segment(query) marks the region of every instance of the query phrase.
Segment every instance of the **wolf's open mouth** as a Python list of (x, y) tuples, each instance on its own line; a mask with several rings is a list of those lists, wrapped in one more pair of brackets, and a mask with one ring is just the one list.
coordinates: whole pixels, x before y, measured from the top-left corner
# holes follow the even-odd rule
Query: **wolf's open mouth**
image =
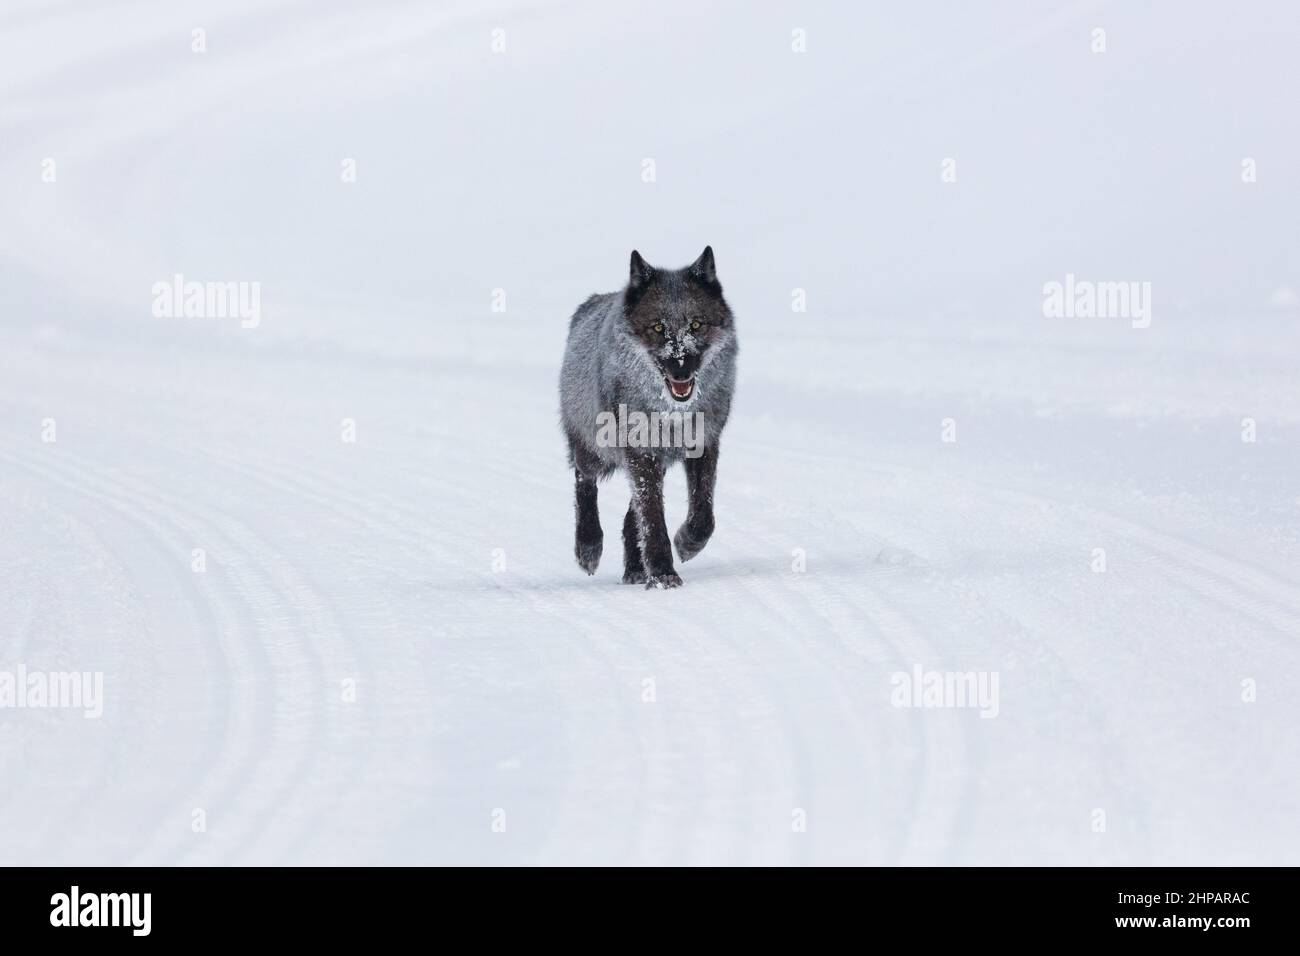
[(686, 380), (679, 381), (670, 377), (666, 377), (666, 381), (675, 400), (684, 401), (690, 398), (693, 392), (694, 384), (694, 376)]

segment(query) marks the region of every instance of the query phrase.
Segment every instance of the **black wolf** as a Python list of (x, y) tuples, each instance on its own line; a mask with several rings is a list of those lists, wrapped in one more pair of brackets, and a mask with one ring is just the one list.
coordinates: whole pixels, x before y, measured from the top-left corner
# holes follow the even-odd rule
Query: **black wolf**
[[(734, 389), (738, 348), (733, 316), (717, 278), (713, 252), (708, 246), (694, 263), (681, 270), (654, 269), (635, 251), (631, 253), (629, 282), (622, 291), (592, 296), (572, 315), (560, 380), (561, 416), (576, 477), (576, 558), (582, 569), (594, 574), (602, 554), (603, 538), (597, 507), (597, 481), (622, 468), (629, 476), (632, 497), (623, 525), (625, 583), (670, 589), (682, 583), (674, 568), (662, 501), (662, 480), (667, 467), (682, 460), (685, 464), (689, 493), (688, 516), (672, 540), (682, 562), (701, 552), (715, 528), (713, 501), (720, 435), (729, 415)], [(675, 428), (682, 441), (655, 441)], [(642, 418), (650, 423), (648, 430), (635, 428)]]

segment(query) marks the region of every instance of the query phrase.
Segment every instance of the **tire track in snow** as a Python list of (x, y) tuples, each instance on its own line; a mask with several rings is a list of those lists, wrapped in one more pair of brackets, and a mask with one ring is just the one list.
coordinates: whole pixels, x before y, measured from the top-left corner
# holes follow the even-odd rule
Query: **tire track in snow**
[[(340, 781), (336, 770), (333, 779), (318, 780), (325, 740), (347, 739), (346, 726), (325, 706), (327, 681), (322, 662), (323, 651), (330, 651), (335, 669), (364, 679), (345, 634), (336, 625), (328, 603), (300, 576), (284, 556), (238, 520), (215, 508), (197, 509), (217, 532), (216, 540), (225, 539), (242, 558), (232, 571), (245, 595), (256, 589), (266, 603), (258, 605), (268, 611), (279, 605), (297, 618), (289, 621), (272, 612), (273, 629), (257, 628), (277, 683), (274, 692), (272, 714), (272, 748), (263, 764), (263, 777), (245, 788), (268, 794), (248, 824), (248, 832), (225, 852), (225, 861), (276, 862), (293, 839), (281, 836), (280, 826), (307, 832), (312, 810), (319, 808), (321, 795), (337, 793)], [(305, 807), (299, 793), (310, 778), (314, 790)], [(170, 499), (173, 507), (184, 507), (175, 499)], [(272, 635), (281, 630), (285, 633), (278, 639)]]
[[(635, 644), (657, 658), (655, 673), (670, 673), (672, 689), (685, 689), (680, 706), (690, 701), (720, 716), (745, 713), (746, 719), (705, 720), (680, 718), (678, 730), (665, 732), (666, 739), (701, 754), (697, 759), (678, 761), (685, 769), (663, 783), (671, 787), (679, 809), (672, 821), (640, 836), (638, 857), (651, 862), (693, 859), (699, 862), (731, 859), (726, 852), (700, 844), (701, 834), (718, 836), (723, 841), (735, 844), (741, 837), (725, 825), (736, 818), (746, 799), (745, 775), (772, 750), (771, 740), (788, 737), (781, 727), (791, 725), (768, 717), (758, 730), (750, 718), (757, 713), (772, 713), (772, 701), (780, 702), (769, 680), (757, 683), (750, 653), (729, 636), (734, 630), (771, 640), (780, 639), (782, 628), (772, 626), (767, 614), (755, 614), (750, 621), (737, 622), (733, 616), (711, 620), (678, 621), (683, 592), (649, 595), (629, 593), (620, 585), (605, 593), (586, 588), (580, 593), (593, 599), (578, 606), (567, 588), (557, 590), (580, 620), (593, 611), (606, 619), (617, 633), (635, 630), (644, 635)], [(566, 500), (570, 490), (560, 490), (560, 483), (533, 478), (528, 482)], [(725, 652), (705, 675), (698, 673), (701, 647), (709, 650), (711, 663), (720, 650)], [(616, 528), (608, 558), (621, 566), (621, 537)], [(703, 778), (688, 796), (683, 795), (682, 772)], [(521, 477), (515, 469), (498, 466), (490, 469), (513, 484)], [(742, 758), (717, 767), (717, 757), (730, 753), (738, 741)], [(716, 763), (707, 773), (698, 773), (710, 758)], [(513, 510), (523, 511), (521, 503), (507, 497)], [(738, 674), (746, 675), (743, 688), (736, 689)], [(670, 844), (673, 850), (661, 854), (656, 848)], [(472, 455), (469, 460), (477, 463), (488, 456)], [(629, 612), (634, 607), (642, 612), (639, 620)], [(679, 664), (685, 660), (691, 664), (688, 673)], [(671, 654), (665, 653), (670, 642), (676, 645)], [(532, 456), (540, 469), (541, 456)], [(740, 853), (752, 852), (747, 845)]]
[[(953, 842), (953, 834), (969, 835), (978, 804), (967, 772), (961, 779), (967, 797), (954, 800), (949, 768), (967, 745), (955, 740), (937, 741), (943, 723), (932, 719), (921, 725), (925, 730), (924, 750), (927, 769), (922, 775), (912, 801), (921, 809), (913, 816), (913, 829), (926, 817), (942, 816), (938, 808), (951, 807), (950, 821), (941, 828), (950, 835), (945, 840), (929, 842), (959, 855), (961, 846)], [(1053, 682), (1063, 694), (1073, 695), (1074, 705), (1060, 704), (1066, 711), (1085, 716), (1097, 776), (1109, 787), (1126, 775), (1123, 766), (1112, 772), (1113, 758), (1100, 747), (1108, 738), (1106, 722), (1094, 698), (1073, 678), (1068, 664), (1046, 642), (1014, 638), (1019, 626), (1011, 616), (998, 630), (1006, 647), (1029, 660), (1040, 659), (1055, 677)], [(936, 646), (919, 640), (920, 628), (902, 617), (898, 606), (885, 601), (881, 587), (865, 591), (847, 587), (833, 574), (817, 576), (817, 583), (846, 596), (862, 619), (873, 622), (878, 632), (887, 639), (890, 634), (905, 635), (904, 647), (892, 642), (900, 659), (910, 664), (935, 660)], [(913, 474), (904, 485), (927, 502), (935, 497), (923, 490), (934, 480), (929, 474)], [(962, 725), (958, 732), (966, 740), (978, 739), (971, 728)], [(828, 456), (795, 452), (790, 457), (830, 460)], [(1145, 822), (1149, 812), (1144, 805), (1131, 812)], [(868, 574), (868, 581), (882, 582), (893, 575)], [(899, 503), (880, 498), (880, 507), (897, 508)], [(901, 862), (918, 862), (915, 852), (901, 856)], [(810, 516), (798, 515), (804, 529), (809, 529)], [(851, 640), (847, 646), (860, 653), (861, 641)], [(926, 606), (932, 611), (936, 605), (931, 597)], [(877, 473), (888, 476), (890, 469), (876, 469)], [(955, 627), (966, 627), (963, 621), (955, 620)], [(840, 531), (845, 525), (844, 519), (837, 519)]]
[[(606, 672), (605, 684), (612, 687), (627, 682), (621, 678), (627, 670), (628, 650), (634, 649), (649, 672), (657, 675), (670, 674), (671, 686), (690, 687), (692, 680), (682, 680), (676, 660), (689, 659), (689, 653), (662, 654), (667, 642), (677, 640), (688, 653), (692, 642), (698, 639), (696, 635), (676, 636), (672, 629), (665, 630), (658, 619), (660, 604), (648, 605), (656, 614), (655, 618), (628, 621), (627, 603), (648, 599), (618, 586), (606, 592), (591, 588), (553, 588), (543, 579), (516, 571), (510, 577), (519, 579), (523, 587), (507, 586), (510, 591), (527, 602), (533, 609), (560, 616), (559, 621), (571, 629), (575, 620), (586, 633), (584, 650), (600, 661)], [(696, 841), (690, 835), (698, 829), (700, 814), (689, 807), (709, 802), (716, 808), (730, 808), (738, 796), (694, 800), (683, 799), (680, 775), (676, 781), (665, 780), (660, 786), (663, 792), (676, 794), (687, 816), (656, 828), (654, 833), (634, 835), (630, 826), (621, 827), (629, 834), (628, 842), (639, 845), (638, 855), (673, 860), (673, 853), (659, 854), (653, 849), (663, 845), (663, 838), (669, 835), (681, 851), (690, 851)], [(291, 474), (281, 468), (273, 479), (285, 490), (313, 485), (313, 503), (356, 517), (357, 503), (363, 496), (340, 485), (325, 489), (324, 470), (298, 467)], [(428, 543), (410, 534), (409, 530), (428, 520), (428, 513), (414, 510), (404, 502), (399, 502), (371, 487), (366, 496), (372, 509), (387, 514), (376, 531), (406, 537), (412, 547), (427, 547)], [(733, 652), (729, 663), (716, 668), (716, 680), (708, 686), (715, 697), (719, 687), (727, 694), (723, 712), (736, 712), (746, 698), (730, 690), (735, 678), (727, 676), (745, 672), (746, 656)], [(625, 725), (644, 723), (647, 710), (658, 718), (666, 712), (676, 712), (664, 702), (649, 708), (630, 696), (627, 688), (628, 700), (637, 702), (615, 710), (625, 716), (618, 718)], [(569, 799), (558, 801), (561, 807), (575, 807), (571, 816), (578, 817), (585, 793), (600, 792), (603, 781), (589, 777), (571, 783), (568, 789)], [(688, 726), (683, 720), (677, 731), (650, 731), (651, 737), (660, 741), (692, 742), (699, 735), (698, 722)], [(619, 667), (603, 648), (612, 644), (611, 636), (636, 631), (656, 635), (653, 640), (639, 640), (630, 646), (626, 641), (619, 641), (617, 648)], [(636, 759), (641, 768), (643, 785), (654, 791), (657, 785), (645, 781), (645, 767), (663, 762), (656, 757), (647, 758), (647, 753), (654, 754), (653, 745), (642, 740), (642, 750)], [(521, 499), (506, 498), (504, 506), (510, 511), (524, 511), (528, 504)], [(399, 487), (412, 488), (411, 480), (399, 469), (385, 472), (399, 480)], [(594, 821), (588, 817), (574, 820), (573, 829), (591, 830)], [(561, 841), (570, 826), (562, 819), (555, 825), (556, 839)], [(469, 493), (460, 485), (444, 489), (456, 497), (469, 497)], [(620, 593), (617, 609), (622, 616), (615, 615), (611, 604), (604, 596)], [(416, 467), (413, 471), (426, 480), (433, 470)], [(747, 753), (753, 754), (763, 749), (750, 742)], [(536, 480), (553, 492), (558, 492), (558, 482), (552, 485)], [(716, 791), (718, 778), (714, 775), (706, 780)], [(503, 475), (513, 481), (514, 473), (508, 469), (500, 469)], [(570, 857), (574, 848), (570, 842), (562, 847)], [(592, 627), (589, 623), (594, 617), (602, 626)], [(393, 527), (392, 519), (402, 521), (402, 527)], [(669, 596), (655, 595), (648, 600), (661, 600)], [(725, 631), (723, 627), (714, 629), (714, 636)], [(610, 553), (611, 561), (622, 556), (616, 553)], [(557, 610), (553, 604), (558, 601), (565, 606)], [(733, 726), (748, 727), (745, 723), (733, 722)], [(730, 810), (714, 809), (716, 815)], [(445, 466), (444, 454), (437, 456)], [(538, 585), (546, 588), (545, 592), (537, 591)], [(647, 821), (643, 816), (640, 824), (643, 828)], [(752, 692), (748, 700), (757, 699)], [(742, 759), (742, 768), (749, 764)]]
[[(428, 512), (395, 499), (372, 486), (364, 494), (341, 483), (325, 469), (293, 469), (263, 462), (256, 469), (226, 461), (227, 467), (233, 467), (252, 479), (306, 499), (347, 519), (360, 522), (369, 530), (385, 536), (390, 541), (401, 541), (423, 560), (433, 550), (450, 566), (463, 567), (463, 554), (443, 545), (438, 535), (423, 536), (410, 530), (428, 523)], [(561, 630), (571, 631), (574, 617), (564, 617), (549, 599), (558, 598), (575, 612), (582, 611), (568, 591), (538, 591), (530, 580), (515, 571), (507, 578), (483, 575), (490, 591), (498, 592), (534, 613), (540, 613), (558, 622)], [(584, 658), (596, 661), (604, 673), (603, 684), (613, 693), (621, 681), (607, 654), (600, 650), (608, 634), (615, 633), (616, 621), (605, 615), (606, 630), (591, 626), (583, 612), (577, 616), (581, 638), (570, 642)], [(581, 714), (582, 722), (602, 726), (610, 719), (626, 723), (628, 707), (610, 703), (603, 718), (592, 721), (589, 715)], [(468, 493), (460, 486), (446, 486), (455, 496), (468, 497)], [(364, 502), (369, 515), (359, 513), (358, 502)], [(536, 668), (545, 671), (547, 663), (539, 658)], [(403, 472), (389, 470), (388, 474), (403, 478)], [(588, 792), (579, 786), (574, 793)], [(592, 823), (588, 818), (584, 825), (589, 829)], [(412, 487), (407, 481), (402, 487)]]
[[(810, 648), (791, 638), (792, 634), (806, 629), (805, 623), (793, 616), (782, 602), (773, 600), (771, 589), (756, 582), (747, 569), (733, 561), (729, 565), (733, 571), (735, 585), (746, 593), (750, 604), (764, 609), (765, 614), (760, 616), (761, 628), (756, 632), (738, 626), (735, 620), (723, 621), (715, 633), (722, 634), (737, 631), (760, 634), (767, 643), (780, 643), (795, 649), (800, 656), (806, 655)], [(929, 746), (921, 749), (927, 765), (949, 763), (952, 758), (941, 756), (955, 749), (950, 743), (938, 744), (936, 730), (931, 730)], [(789, 745), (795, 761), (803, 767), (800, 787), (810, 793), (817, 791), (806, 755), (797, 752), (798, 742), (792, 741)], [(728, 523), (735, 528), (758, 527), (762, 521), (762, 514), (737, 512)], [(883, 634), (888, 630), (858, 602), (850, 601), (851, 606), (869, 620), (876, 622), (876, 629)], [(828, 621), (821, 607), (805, 599), (803, 604), (814, 620)], [(753, 672), (749, 653), (736, 653), (733, 658), (732, 668), (744, 667)], [(823, 739), (842, 736), (842, 727), (838, 725), (819, 735)], [(845, 697), (838, 673), (832, 667), (828, 672), (838, 688), (841, 699)], [(936, 795), (936, 805), (942, 805), (949, 795), (946, 788), (936, 784), (934, 788), (943, 791)], [(786, 718), (780, 725), (786, 728), (801, 727), (807, 720), (793, 720)], [(769, 700), (779, 699), (769, 679), (763, 698)], [(839, 628), (840, 637), (848, 643), (860, 643), (856, 637), (850, 638)], [(793, 844), (796, 852), (808, 847), (808, 841)], [(750, 548), (752, 553), (776, 552), (769, 548)], [(784, 596), (796, 593), (798, 589), (787, 587), (780, 592)], [(845, 704), (845, 712), (852, 715), (856, 711), (850, 706)], [(929, 779), (938, 775), (930, 771), (923, 779)], [(751, 676), (751, 698), (758, 699), (752, 692), (754, 680)], [(861, 734), (861, 723), (855, 721), (855, 726)], [(745, 533), (742, 529), (739, 540), (745, 540)], [(761, 540), (761, 536), (749, 535), (755, 540)], [(745, 765), (752, 768), (752, 760)]]
[[(282, 557), (241, 524), (214, 508), (201, 506), (201, 497), (177, 499), (153, 486), (115, 471), (94, 476), (97, 484), (125, 495), (116, 502), (158, 502), (162, 507), (145, 506), (138, 510), (188, 530), (192, 541), (217, 543), (208, 549), (234, 588), (247, 612), (240, 630), (248, 635), (244, 643), (250, 648), (231, 660), (254, 661), (253, 666), (232, 668), (249, 674), (257, 686), (270, 673), (280, 682), (258, 693), (255, 712), (265, 718), (252, 726), (271, 726), (266, 753), (246, 758), (224, 781), (206, 786), (209, 796), (214, 788), (219, 795), (204, 804), (210, 818), (223, 823), (222, 813), (250, 793), (269, 794), (256, 811), (235, 810), (223, 818), (252, 829), (242, 838), (226, 836), (231, 830), (209, 830), (204, 839), (211, 845), (219, 834), (224, 848), (192, 847), (203, 856), (215, 851), (229, 859), (253, 848), (263, 859), (275, 859), (277, 843), (261, 836), (277, 815), (289, 819), (288, 827), (301, 826), (304, 814), (290, 799), (319, 759), (321, 740), (319, 723), (325, 687), (314, 640), (338, 648), (340, 638), (323, 601), (306, 586)], [(243, 710), (238, 704), (232, 709), (238, 719)], [(276, 640), (269, 639), (275, 631), (283, 634)]]
[[(1223, 552), (1198, 546), (1100, 508), (1084, 507), (1043, 493), (966, 477), (944, 475), (939, 480), (941, 484), (976, 489), (991, 499), (1054, 506), (1057, 519), (1107, 531), (1126, 544), (1123, 550), (1139, 555), (1149, 554), (1156, 558), (1152, 570), (1158, 572), (1174, 593), (1188, 591), (1193, 599), (1227, 612), (1231, 619), (1252, 618), (1276, 633), (1285, 646), (1294, 648), (1291, 603), (1293, 590), (1287, 581)], [(1102, 745), (1126, 738), (1114, 729), (1096, 697), (1077, 682), (1069, 666), (1047, 641), (1016, 639), (1015, 612), (1011, 613), (1004, 631), (1012, 648), (1029, 660), (1050, 658), (1049, 668), (1057, 695), (1072, 695), (1075, 703), (1059, 705), (1066, 712), (1086, 715), (1097, 792), (1123, 795), (1130, 803), (1127, 814), (1135, 831), (1143, 831), (1150, 826), (1152, 809), (1146, 793), (1124, 783), (1137, 778), (1140, 765), (1129, 747), (1118, 754)], [(872, 468), (877, 473), (906, 475), (905, 487), (916, 489), (920, 500), (945, 500), (934, 492), (935, 476), (915, 467)], [(1095, 536), (1095, 530), (1079, 537)]]
[[(214, 687), (217, 702), (224, 712), (219, 738), (210, 733), (202, 739), (200, 753), (193, 765), (199, 769), (188, 784), (182, 784), (174, 791), (179, 807), (187, 806), (185, 799), (206, 789), (200, 782), (210, 772), (201, 768), (218, 759), (253, 761), (260, 738), (251, 730), (251, 721), (240, 717), (257, 713), (256, 701), (249, 687), (235, 684), (232, 677), (234, 655), (229, 645), (244, 616), (222, 591), (197, 585), (192, 572), (186, 578), (182, 558), (196, 541), (193, 526), (170, 515), (163, 520), (132, 498), (116, 494), (114, 481), (101, 479), (94, 485), (67, 475), (68, 463), (43, 460), (10, 449), (1, 453), (11, 464), (72, 495), (106, 507), (131, 526), (141, 530), (148, 549), (161, 553), (164, 566), (176, 565), (175, 579), (180, 582), (200, 623), (199, 638), (206, 638), (210, 670), (221, 678)], [(150, 863), (160, 858), (142, 846), (134, 856)], [(70, 832), (75, 816), (57, 817), (58, 828)], [(164, 837), (162, 829), (155, 831), (154, 843), (171, 841), (179, 846), (180, 837)], [(166, 820), (171, 797), (159, 802), (159, 816)], [(220, 757), (232, 751), (243, 757)], [(243, 730), (230, 730), (237, 721)]]
[[(786, 586), (781, 595), (799, 599), (810, 618), (821, 622), (851, 659), (877, 665), (885, 663), (860, 633), (863, 625), (871, 629), (895, 660), (910, 662), (933, 660), (933, 649), (920, 636), (919, 628), (884, 601), (879, 588), (870, 591), (841, 585), (833, 568), (816, 574), (816, 554), (812, 556), (813, 572), (798, 574), (799, 586)], [(954, 797), (946, 768), (962, 765), (966, 751), (963, 727), (954, 732), (944, 721), (926, 720), (923, 713), (914, 719), (918, 767), (911, 799), (905, 803), (911, 811), (909, 829), (914, 831), (920, 820), (943, 821), (931, 826), (950, 836), (937, 842), (942, 846), (950, 846), (960, 813), (967, 812)], [(881, 706), (878, 714), (854, 720), (859, 740), (868, 739), (861, 728), (872, 727), (879, 742), (876, 755), (883, 769), (886, 739), (896, 725), (886, 706), (888, 686), (873, 689)], [(771, 528), (771, 505), (744, 524), (754, 530), (748, 537), (763, 543), (754, 553), (786, 554), (789, 540), (779, 542)], [(789, 615), (788, 602), (772, 603), (767, 589), (750, 586), (755, 600), (766, 601), (788, 621), (781, 634), (804, 630), (797, 616)], [(776, 510), (799, 522), (801, 539), (812, 540), (823, 527), (808, 513), (786, 506)], [(739, 439), (731, 445), (733, 455), (762, 457), (763, 445)], [(841, 697), (843, 665), (830, 669)], [(900, 834), (893, 855), (904, 854), (908, 839)], [(843, 535), (843, 523), (830, 528), (830, 539)], [(800, 457), (782, 446), (782, 457)], [(846, 713), (856, 715), (857, 708), (846, 704)], [(809, 642), (804, 650), (818, 647)], [(865, 553), (860, 564), (868, 564)]]
[[(84, 593), (85, 576), (98, 571), (97, 588), (110, 591), (113, 605), (123, 610), (122, 619), (135, 619), (136, 628), (125, 627), (125, 633), (146, 635), (147, 629), (127, 573), (92, 528), (51, 493), (51, 484), (37, 482), (35, 473), (22, 465), (20, 457), (0, 450), (0, 458), (11, 467), (4, 481), (6, 500), (12, 484), (31, 488), (25, 500), (12, 499), (34, 519), (40, 518), (42, 545), (62, 555), (73, 549), (75, 556), (55, 570), (41, 560), (24, 557), (21, 569), (35, 576), (57, 576), (58, 580), (40, 589), (24, 588), (10, 577), (16, 600), (27, 605), (25, 619), (17, 623), (12, 645), (7, 638), (0, 649), (0, 664), (8, 666), (22, 662), (32, 669), (85, 671), (93, 666), (105, 670), (103, 709), (110, 719), (123, 713), (117, 691), (121, 683), (106, 646), (96, 647), (90, 657), (70, 657), (62, 639), (75, 625), (67, 605), (61, 602), (63, 590)], [(33, 827), (13, 828), (5, 837), (5, 858), (12, 862), (53, 863), (67, 859), (67, 822), (80, 822), (103, 807), (82, 798), (89, 787), (112, 793), (122, 770), (106, 747), (83, 748), (74, 771), (76, 778), (55, 789), (37, 775), (48, 755), (30, 753), (37, 740), (55, 747), (65, 734), (75, 729), (88, 738), (104, 735), (104, 722), (82, 723), (81, 714), (32, 710), (0, 723), (1, 752), (17, 756), (0, 768), (0, 776), (11, 784), (0, 789), (0, 819), (19, 819), (35, 805), (42, 811)], [(32, 645), (28, 637), (39, 629), (50, 646)], [(52, 542), (48, 527), (52, 522), (64, 537)], [(111, 631), (104, 632), (105, 642), (117, 639)], [(59, 760), (71, 769), (72, 760)], [(20, 795), (27, 805), (17, 806)]]

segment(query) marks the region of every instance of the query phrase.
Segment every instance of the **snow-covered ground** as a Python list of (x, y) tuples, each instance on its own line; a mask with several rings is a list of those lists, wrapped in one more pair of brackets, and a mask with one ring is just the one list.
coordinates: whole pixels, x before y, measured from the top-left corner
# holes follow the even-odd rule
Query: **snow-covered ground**
[[(0, 863), (1300, 863), (1300, 232), (1300, 134), (1294, 121), (1300, 15), (1291, 3), (1035, 4), (600, 3), (5, 2), (0, 32), (0, 670), (103, 672), (102, 717), (72, 709), (0, 708)], [(621, 586), (617, 534), (628, 497), (621, 478), (601, 488), (606, 561), (590, 579), (572, 561), (572, 490), (557, 422), (556, 378), (569, 313), (587, 294), (620, 286), (632, 247), (658, 265), (684, 265), (710, 242), (741, 332), (740, 392), (722, 449), (715, 538), (670, 593)], [(261, 283), (260, 321), (154, 317), (152, 286), (174, 276)], [(1045, 317), (1043, 284), (1079, 280), (1151, 282), (1152, 321)], [(977, 708), (896, 707), (894, 675), (919, 669), (997, 677), (996, 717)], [(668, 481), (669, 528), (685, 516), (681, 472)]]

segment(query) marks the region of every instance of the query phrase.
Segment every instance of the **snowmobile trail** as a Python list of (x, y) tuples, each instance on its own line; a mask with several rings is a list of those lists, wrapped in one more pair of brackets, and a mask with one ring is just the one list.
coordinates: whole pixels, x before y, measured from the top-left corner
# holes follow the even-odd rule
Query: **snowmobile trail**
[[(178, 786), (165, 766), (139, 774), (175, 802), (211, 804), (231, 819), (205, 844), (184, 833), (187, 810), (172, 805), (133, 854), (138, 861), (342, 859), (317, 832), (349, 832), (348, 858), (369, 859), (405, 851), (412, 858), (533, 862), (922, 862), (978, 860), (998, 851), (980, 833), (1014, 818), (1006, 804), (1037, 805), (1080, 787), (1078, 838), (1057, 837), (1057, 860), (1084, 854), (1089, 804), (1122, 799), (1125, 839), (1159, 827), (1143, 785), (1170, 792), (1138, 768), (1151, 757), (1146, 746), (1115, 748), (1124, 718), (1058, 635), (1126, 598), (1015, 590), (1015, 580), (1035, 581), (1036, 564), (974, 562), (960, 553), (925, 557), (925, 542), (859, 528), (904, 526), (945, 498), (968, 512), (975, 538), (1001, 509), (1042, 512), (1042, 539), (1085, 542), (1100, 529), (1154, 590), (1174, 585), (1225, 627), (1251, 619), (1280, 641), (1293, 621), (1292, 587), (1285, 579), (1102, 510), (1058, 501), (1051, 489), (812, 454), (810, 435), (765, 469), (777, 487), (825, 474), (820, 503), (771, 505), (736, 482), (768, 455), (741, 430), (720, 479), (720, 531), (700, 558), (681, 566), (688, 586), (664, 595), (619, 585), (621, 541), (609, 534), (606, 561), (594, 579), (572, 566), (568, 477), (546, 429), (509, 464), (476, 467), (474, 484), (455, 479), (488, 453), (472, 435), (425, 433), (418, 455), (396, 456), (380, 444), (346, 462), (323, 446), (250, 454), (237, 443), (180, 442), (179, 454), (205, 461), (203, 487), (175, 494), (192, 467), (148, 452), (127, 466), (54, 449), (6, 448), (5, 459), (56, 512), (82, 498), (120, 516), (142, 536), (126, 552), (165, 556), (186, 593), (184, 616), (162, 626), (197, 631), (216, 653), (197, 699), (209, 732), (189, 766), (210, 769)], [(971, 713), (898, 710), (890, 705), (891, 676), (915, 666), (1001, 671), (1004, 695), (997, 721)], [(609, 529), (626, 496), (617, 479), (601, 489)], [(350, 711), (338, 702), (338, 680), (357, 675), (362, 699)], [(874, 487), (867, 503), (834, 476), (847, 467)], [(187, 553), (197, 540), (208, 546), (209, 575), (189, 572)], [(78, 517), (116, 547), (125, 539), (89, 512)], [(1027, 819), (1044, 840), (1065, 821), (1043, 814)], [(147, 608), (150, 560), (131, 559)], [(532, 524), (534, 497), (555, 498), (546, 522)], [(436, 822), (407, 841), (396, 834), (422, 816)], [(791, 567), (794, 547), (807, 548), (806, 571)], [(670, 482), (670, 517), (680, 510), (678, 479)], [(489, 826), (497, 808), (507, 821), (504, 839)], [(1023, 724), (1031, 703), (1046, 730)], [(504, 544), (505, 566), (493, 570), (493, 549)], [(499, 383), (506, 396), (535, 386)], [(974, 508), (953, 487), (983, 496)]]
[[(255, 694), (256, 683), (235, 683), (231, 677), (235, 655), (230, 648), (243, 613), (225, 588), (208, 589), (190, 570), (185, 559), (196, 538), (193, 525), (175, 523), (176, 515), (167, 512), (160, 516), (132, 496), (113, 494), (100, 483), (92, 484), (55, 468), (47, 455), (43, 461), (7, 450), (4, 455), (11, 465), (39, 478), (44, 489), (59, 489), (61, 500), (67, 496), (92, 501), (118, 515), (145, 538), (142, 548), (134, 545), (116, 557), (128, 566), (141, 568), (133, 575), (140, 595), (158, 591), (161, 582), (174, 579), (182, 585), (188, 599), (186, 611), (174, 615), (166, 604), (157, 602), (146, 610), (145, 634), (166, 660), (176, 652), (166, 644), (173, 636), (193, 634), (207, 641), (209, 650), (203, 669), (207, 672), (210, 712), (199, 726), (210, 729), (190, 736), (189, 743), (196, 746), (189, 778), (176, 774), (151, 818), (181, 814), (183, 806), (206, 788), (198, 781), (223, 774), (222, 766), (237, 758), (252, 762), (264, 736), (253, 729), (262, 710)], [(104, 761), (134, 762), (125, 741), (116, 752), (104, 751)], [(101, 511), (79, 519), (108, 533), (112, 528)], [(155, 695), (162, 696), (169, 685), (160, 677), (154, 677)], [(60, 503), (66, 514), (77, 515), (77, 507)], [(114, 535), (115, 548), (122, 548), (124, 540), (120, 533)], [(150, 837), (148, 832), (136, 836), (142, 843)], [(85, 801), (76, 801), (83, 810), (90, 808)], [(153, 660), (153, 655), (143, 655), (141, 661)], [(177, 842), (174, 833), (167, 842)]]

